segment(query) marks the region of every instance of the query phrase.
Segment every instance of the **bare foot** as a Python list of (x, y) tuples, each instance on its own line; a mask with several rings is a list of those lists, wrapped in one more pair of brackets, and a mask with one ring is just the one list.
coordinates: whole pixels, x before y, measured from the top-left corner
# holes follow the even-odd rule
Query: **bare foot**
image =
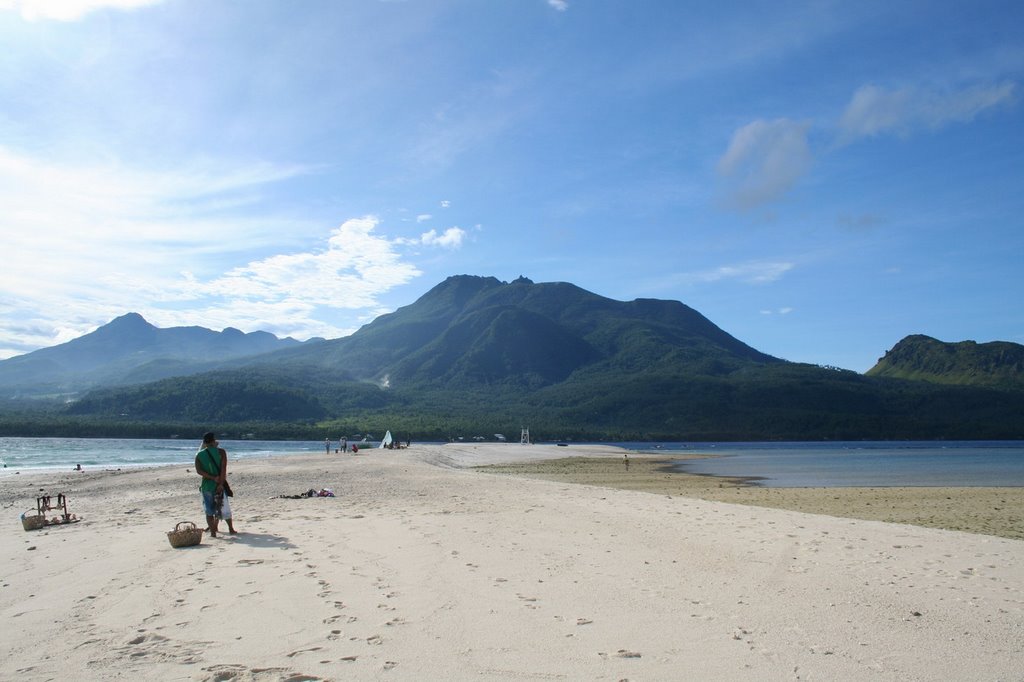
[(236, 534), (239, 532), (234, 529), (230, 529), (229, 532), (231, 534)]

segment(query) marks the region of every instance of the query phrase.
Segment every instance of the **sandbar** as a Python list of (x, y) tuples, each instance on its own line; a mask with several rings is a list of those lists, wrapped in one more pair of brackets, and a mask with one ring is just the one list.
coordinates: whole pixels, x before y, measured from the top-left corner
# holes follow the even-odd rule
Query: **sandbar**
[(672, 464), (689, 458), (629, 454), (627, 468), (623, 457), (567, 457), (485, 466), (491, 472), (513, 474), (548, 480), (625, 489), (764, 507), (768, 507), (841, 517), (890, 522), (986, 534), (1024, 540), (1024, 490), (1018, 487), (881, 487), (783, 488), (761, 487), (751, 480), (680, 473), (672, 470)]
[[(566, 448), (510, 445), (413, 446), (405, 450), (279, 457), (233, 462), (230, 475), (238, 536), (205, 537), (198, 547), (172, 549), (165, 535), (179, 521), (201, 522), (197, 480), (190, 464), (138, 470), (34, 473), (0, 478), (0, 619), (0, 679), (261, 681), (342, 680), (1019, 680), (1024, 651), (1024, 540), (726, 502), (688, 496), (490, 473), (475, 466), (566, 457)], [(18, 517), (41, 492), (64, 492), (82, 523), (25, 532)], [(572, 447), (571, 452), (620, 463), (621, 451)], [(281, 496), (328, 487), (337, 497), (296, 499)]]

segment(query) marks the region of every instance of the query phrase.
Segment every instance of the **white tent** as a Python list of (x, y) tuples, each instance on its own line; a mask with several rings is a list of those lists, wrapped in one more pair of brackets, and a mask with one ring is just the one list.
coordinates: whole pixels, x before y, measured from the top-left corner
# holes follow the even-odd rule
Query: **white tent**
[(378, 446), (379, 449), (387, 448), (392, 444), (393, 440), (390, 430), (388, 430)]

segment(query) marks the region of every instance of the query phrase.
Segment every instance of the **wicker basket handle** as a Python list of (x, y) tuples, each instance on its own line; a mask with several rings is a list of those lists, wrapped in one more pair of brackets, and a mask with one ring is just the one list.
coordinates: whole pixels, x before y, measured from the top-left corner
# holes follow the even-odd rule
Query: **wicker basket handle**
[(175, 527), (174, 532), (179, 532), (181, 526), (186, 526), (185, 531), (193, 530), (197, 529), (194, 523), (189, 521), (183, 521), (178, 523), (177, 523)]

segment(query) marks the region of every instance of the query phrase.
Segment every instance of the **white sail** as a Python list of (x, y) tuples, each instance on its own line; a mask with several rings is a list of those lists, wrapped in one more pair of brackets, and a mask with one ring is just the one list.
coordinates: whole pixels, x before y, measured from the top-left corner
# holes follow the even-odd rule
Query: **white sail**
[(380, 449), (386, 448), (392, 444), (393, 440), (392, 436), (390, 431), (388, 430), (383, 438), (380, 443), (378, 447)]

